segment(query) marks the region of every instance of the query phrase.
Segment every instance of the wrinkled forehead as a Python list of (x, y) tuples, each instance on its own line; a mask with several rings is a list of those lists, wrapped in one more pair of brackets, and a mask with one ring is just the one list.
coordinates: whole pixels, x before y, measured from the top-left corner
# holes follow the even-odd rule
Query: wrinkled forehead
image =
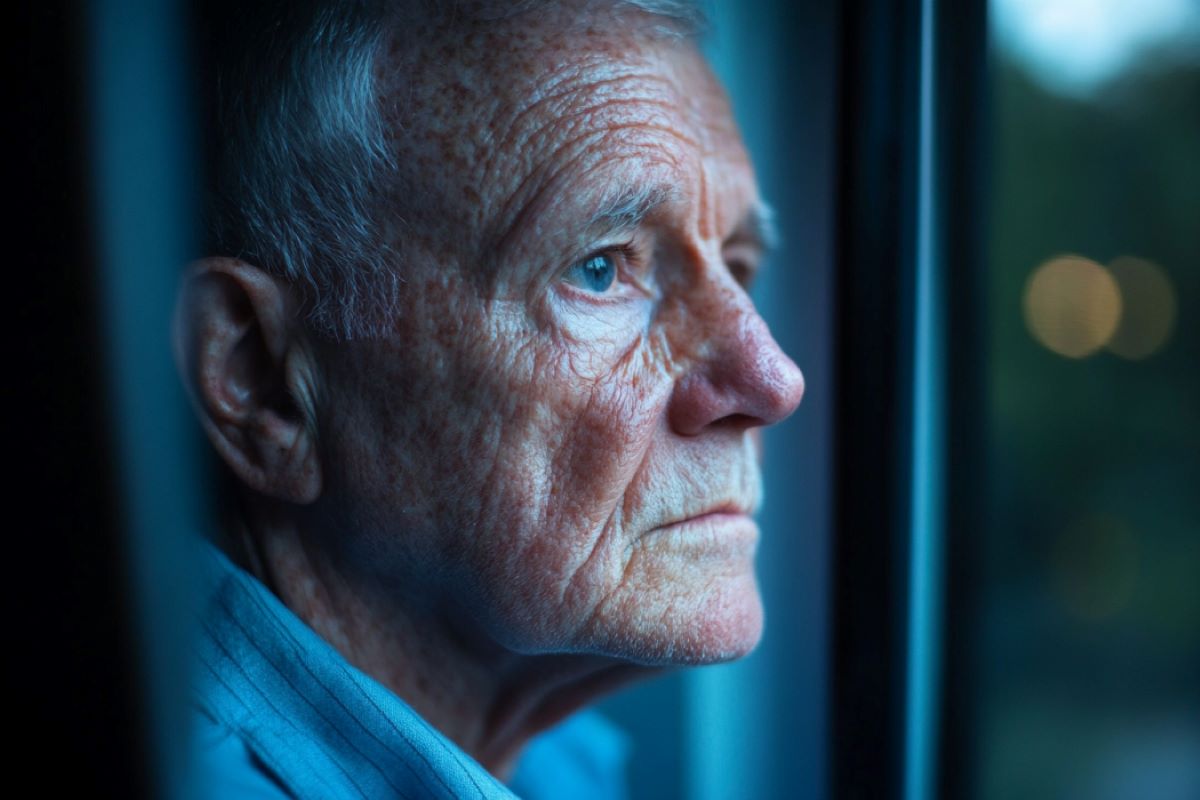
[[(422, 211), (453, 216), (459, 226), (468, 221), (480, 230), (505, 228), (536, 202), (538, 193), (569, 191), (572, 182), (627, 180), (672, 183), (682, 189), (735, 196), (734, 204), (755, 202), (753, 175), (725, 95), (693, 42), (670, 29), (666, 20), (613, 4), (583, 13), (569, 4), (547, 3), (525, 13), (400, 35), (389, 55), (384, 82), (388, 123), (399, 161), (411, 184), (422, 189)], [(731, 185), (713, 187), (714, 177)]]

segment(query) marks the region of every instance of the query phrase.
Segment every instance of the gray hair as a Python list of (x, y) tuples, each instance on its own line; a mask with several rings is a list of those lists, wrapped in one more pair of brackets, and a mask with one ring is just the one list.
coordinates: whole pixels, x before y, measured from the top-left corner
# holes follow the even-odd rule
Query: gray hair
[[(377, 0), (294, 0), (282, 2), (211, 4), (201, 50), (209, 78), (209, 155), (205, 245), (210, 252), (241, 257), (298, 285), (305, 299), (305, 321), (317, 333), (336, 339), (368, 338), (382, 332), (397, 311), (403, 279), (384, 229), (384, 197), (397, 172), (387, 137), (376, 82), (376, 58), (389, 34), (396, 3)], [(679, 36), (699, 32), (704, 20), (696, 0), (607, 0), (665, 18), (664, 29)], [(549, 0), (527, 0), (506, 5), (509, 12), (521, 13)], [(462, 13), (458, 3), (425, 0), (425, 6)]]

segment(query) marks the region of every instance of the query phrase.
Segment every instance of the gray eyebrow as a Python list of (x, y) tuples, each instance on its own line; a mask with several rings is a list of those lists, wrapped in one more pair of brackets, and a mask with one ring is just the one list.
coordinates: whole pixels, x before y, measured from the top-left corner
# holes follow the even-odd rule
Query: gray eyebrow
[[(596, 235), (603, 236), (638, 228), (650, 213), (678, 196), (677, 190), (669, 184), (655, 184), (633, 187), (622, 187), (611, 193), (602, 200), (597, 211), (589, 220), (588, 229)], [(735, 237), (746, 239), (760, 248), (766, 253), (777, 249), (781, 241), (774, 208), (767, 202), (758, 200), (749, 210), (739, 225)]]
[(590, 219), (588, 229), (600, 235), (605, 235), (635, 229), (641, 225), (646, 217), (657, 208), (676, 197), (677, 193), (674, 187), (666, 184), (649, 185), (621, 188), (605, 197), (599, 205), (599, 209)]

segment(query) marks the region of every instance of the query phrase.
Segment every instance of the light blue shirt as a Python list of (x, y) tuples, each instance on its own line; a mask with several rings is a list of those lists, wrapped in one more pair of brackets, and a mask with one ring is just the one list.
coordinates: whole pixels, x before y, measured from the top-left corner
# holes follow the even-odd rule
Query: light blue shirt
[(193, 693), (197, 713), (194, 736), (199, 796), (226, 799), (341, 798), (493, 798), (622, 800), (625, 796), (624, 765), (627, 747), (625, 736), (595, 713), (584, 712), (532, 741), (520, 761), (510, 787), (503, 784), (385, 687), (350, 664), (260, 582), (207, 544)]

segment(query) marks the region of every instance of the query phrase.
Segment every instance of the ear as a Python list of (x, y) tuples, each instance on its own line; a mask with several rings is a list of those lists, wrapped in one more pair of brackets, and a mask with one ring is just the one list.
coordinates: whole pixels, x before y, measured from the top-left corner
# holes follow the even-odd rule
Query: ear
[(315, 362), (294, 319), (295, 305), (289, 289), (262, 270), (237, 259), (209, 258), (190, 264), (180, 288), (173, 333), (176, 362), (207, 434), (221, 457), (244, 484), (263, 495), (299, 504), (312, 503), (322, 492), (322, 472), (316, 445), (315, 410)]

